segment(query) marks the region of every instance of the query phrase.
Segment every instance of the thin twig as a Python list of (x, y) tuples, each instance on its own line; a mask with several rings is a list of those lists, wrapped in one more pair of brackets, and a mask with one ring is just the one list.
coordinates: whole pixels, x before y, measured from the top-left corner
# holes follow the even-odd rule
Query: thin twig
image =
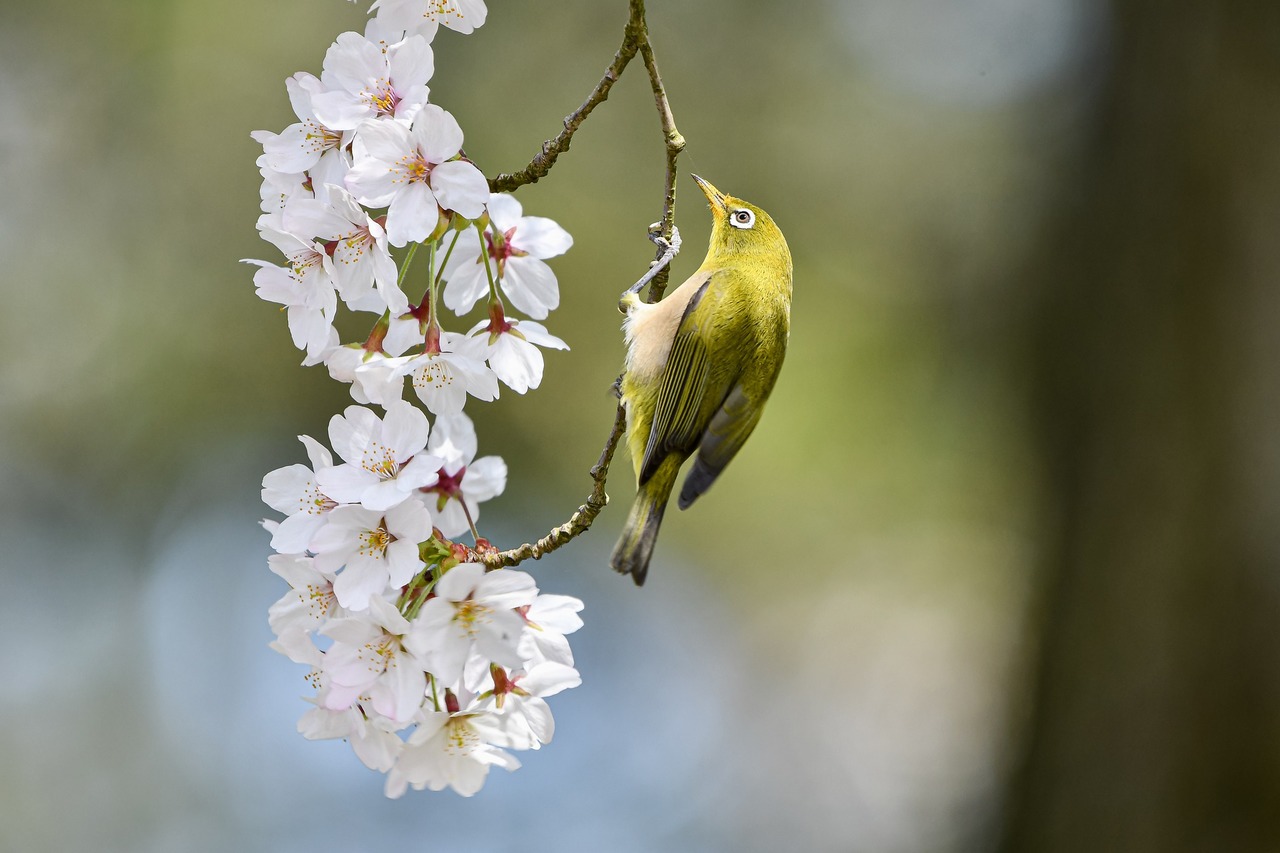
[[(503, 173), (488, 181), (493, 192), (512, 191), (546, 176), (561, 153), (568, 150), (573, 135), (593, 109), (607, 98), (609, 91), (631, 59), (640, 52), (648, 72), (665, 141), (666, 167), (661, 233), (666, 245), (660, 244), (651, 269), (655, 270), (646, 299), (652, 303), (661, 298), (669, 276), (669, 261), (680, 244), (674, 228), (677, 158), (685, 146), (685, 140), (677, 129), (649, 38), (643, 0), (629, 0), (629, 16), (622, 43), (613, 61), (586, 101), (564, 121), (564, 129), (555, 139), (544, 142), (541, 150), (524, 169), (513, 173)], [(626, 410), (619, 401), (612, 430), (597, 462), (589, 472), (594, 486), (585, 503), (579, 506), (567, 522), (554, 528), (535, 543), (526, 543), (512, 550), (476, 552), (476, 559), (490, 569), (516, 565), (527, 559), (539, 559), (587, 531), (609, 500), (605, 490), (610, 464), (626, 427)]]
[[(676, 127), (674, 118), (654, 55), (646, 26), (641, 32), (640, 51), (649, 76), (666, 144), (666, 169), (662, 224), (662, 236), (671, 241), (674, 226), (677, 159), (687, 143)], [(663, 266), (652, 281), (647, 298), (651, 304), (661, 299), (669, 277), (669, 267)], [(631, 0), (633, 17), (638, 12), (642, 20), (644, 15), (643, 0)], [(660, 247), (659, 258), (663, 254)]]

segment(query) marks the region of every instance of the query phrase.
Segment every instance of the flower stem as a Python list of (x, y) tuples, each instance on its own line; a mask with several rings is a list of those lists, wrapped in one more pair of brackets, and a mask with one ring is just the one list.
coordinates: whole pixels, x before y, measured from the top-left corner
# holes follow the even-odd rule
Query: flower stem
[(490, 254), (484, 240), (484, 231), (478, 224), (476, 227), (479, 235), (481, 247), (481, 256), (484, 262), (485, 270), (488, 281), (491, 301), (496, 301), (501, 302), (497, 292), (497, 288), (490, 261)]
[(410, 245), (400, 270), (397, 281), (397, 286), (403, 289), (403, 285), (409, 269), (420, 244), (414, 243)]

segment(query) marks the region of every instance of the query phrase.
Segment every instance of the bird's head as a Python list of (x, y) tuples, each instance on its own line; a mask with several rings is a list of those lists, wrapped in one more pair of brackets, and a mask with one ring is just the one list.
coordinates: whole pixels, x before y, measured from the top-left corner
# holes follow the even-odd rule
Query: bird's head
[(722, 193), (709, 182), (696, 175), (691, 176), (707, 197), (713, 217), (710, 251), (712, 255), (739, 255), (749, 253), (770, 253), (780, 259), (784, 256), (789, 263), (790, 256), (785, 239), (777, 226), (769, 215), (756, 205)]

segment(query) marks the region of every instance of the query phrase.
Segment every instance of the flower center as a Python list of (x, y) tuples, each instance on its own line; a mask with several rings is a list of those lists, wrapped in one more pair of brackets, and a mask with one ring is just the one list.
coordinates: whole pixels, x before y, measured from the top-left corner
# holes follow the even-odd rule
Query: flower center
[(364, 91), (364, 95), (367, 102), (379, 115), (384, 116), (394, 117), (396, 108), (400, 100), (392, 88), (388, 79), (384, 78), (377, 81), (376, 88)]
[(527, 256), (527, 252), (517, 249), (512, 245), (511, 240), (515, 233), (517, 226), (513, 226), (503, 233), (502, 237), (496, 237), (493, 233), (486, 231), (484, 235), (488, 248), (489, 257), (496, 263), (498, 279), (505, 275), (505, 265), (508, 258)]
[(446, 723), (445, 746), (444, 750), (448, 755), (466, 756), (473, 752), (481, 743), (481, 738), (470, 725), (467, 717), (452, 718)]
[(299, 590), (300, 598), (312, 617), (317, 619), (329, 614), (336, 603), (336, 597), (330, 584), (317, 584), (313, 583), (306, 585), (305, 591)]
[(468, 636), (474, 638), (479, 624), (486, 624), (489, 620), (488, 615), (492, 612), (491, 608), (471, 600), (455, 603), (455, 614), (454, 621), (462, 626)]
[(388, 545), (396, 539), (386, 529), (384, 518), (377, 528), (361, 532), (359, 553), (373, 557), (380, 557), (384, 555)]
[(418, 182), (429, 183), (430, 176), (435, 164), (430, 163), (420, 154), (411, 158), (406, 164), (405, 169), (409, 182)]
[(363, 456), (361, 467), (383, 480), (394, 478), (398, 472), (400, 468), (394, 457), (393, 450), (377, 441), (371, 441)]
[(341, 142), (341, 134), (321, 125), (313, 120), (307, 120), (305, 124), (306, 130), (304, 136), (304, 148), (312, 152), (322, 152), (332, 149), (338, 148)]
[(393, 637), (384, 633), (379, 639), (366, 643), (360, 650), (359, 658), (368, 665), (370, 672), (380, 673), (385, 672), (394, 659), (397, 642)]
[(433, 388), (439, 391), (452, 384), (454, 380), (451, 369), (446, 361), (433, 357), (426, 362), (414, 375), (413, 380), (415, 387), (422, 388)]

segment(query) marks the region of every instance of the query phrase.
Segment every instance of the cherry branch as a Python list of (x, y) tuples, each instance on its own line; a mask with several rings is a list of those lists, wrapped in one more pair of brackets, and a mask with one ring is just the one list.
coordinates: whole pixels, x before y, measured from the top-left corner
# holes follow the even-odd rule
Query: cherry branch
[[(666, 165), (662, 214), (658, 229), (666, 242), (671, 240), (674, 230), (677, 158), (685, 146), (685, 139), (678, 131), (648, 34), (644, 0), (629, 0), (629, 17), (621, 46), (604, 75), (580, 107), (564, 119), (564, 129), (553, 139), (545, 141), (540, 151), (525, 168), (513, 173), (502, 173), (488, 181), (492, 192), (512, 191), (546, 176), (561, 154), (569, 149), (573, 135), (597, 105), (607, 99), (610, 90), (630, 61), (639, 52), (647, 69), (665, 143)], [(475, 557), (490, 569), (514, 566), (528, 559), (539, 559), (587, 531), (609, 500), (605, 490), (610, 464), (626, 426), (626, 411), (620, 400), (616, 410), (613, 427), (597, 462), (590, 470), (593, 487), (590, 494), (565, 523), (556, 527), (536, 542), (503, 551), (482, 550)], [(657, 268), (650, 281), (647, 301), (651, 303), (660, 300), (668, 280), (670, 258), (661, 244), (650, 268)]]

